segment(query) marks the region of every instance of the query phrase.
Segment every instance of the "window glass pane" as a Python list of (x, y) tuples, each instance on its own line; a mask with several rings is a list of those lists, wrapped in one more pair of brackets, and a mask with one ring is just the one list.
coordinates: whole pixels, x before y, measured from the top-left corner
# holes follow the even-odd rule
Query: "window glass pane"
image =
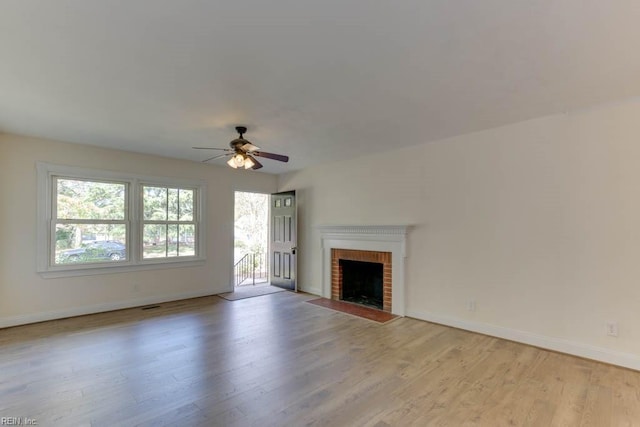
[(166, 257), (167, 243), (167, 226), (163, 224), (145, 224), (143, 228), (143, 258), (157, 258)]
[(178, 229), (179, 233), (178, 246), (178, 256), (195, 256), (195, 226), (188, 224), (180, 224)]
[[(148, 186), (143, 186), (143, 224), (144, 243), (143, 258), (157, 258), (189, 256), (195, 256), (196, 238), (195, 234), (196, 226), (193, 222), (194, 218), (194, 201), (196, 194), (196, 189), (188, 189)], [(152, 222), (165, 222), (161, 224), (148, 224)], [(189, 222), (189, 224), (176, 224), (176, 222)]]
[(170, 188), (168, 191), (168, 221), (178, 221), (179, 203), (178, 194), (179, 190), (178, 189)]
[(167, 256), (172, 257), (176, 257), (178, 254), (177, 250), (178, 246), (178, 224), (172, 224), (168, 226), (168, 239), (167, 248), (168, 246)]
[(179, 214), (179, 221), (192, 221), (194, 217), (193, 214), (194, 202), (194, 196), (195, 190), (190, 190), (180, 189), (179, 192), (180, 205)]
[(126, 226), (122, 224), (57, 224), (55, 236), (55, 264), (114, 262), (127, 260), (126, 241)]
[(58, 219), (80, 219), (125, 220), (125, 198), (126, 184), (98, 182), (58, 178), (56, 182), (57, 190), (57, 197), (56, 202)]
[(144, 220), (154, 220), (163, 221), (167, 220), (167, 188), (159, 187), (155, 187), (143, 186), (143, 204)]
[(114, 271), (180, 261), (187, 263), (198, 256), (200, 249), (204, 250), (204, 242), (199, 242), (201, 230), (200, 217), (206, 217), (205, 206), (201, 205), (202, 189), (199, 181), (177, 180), (170, 178), (148, 178), (110, 171), (39, 163), (37, 169), (38, 187), (46, 190), (46, 197), (39, 198), (37, 206), (38, 223), (37, 244), (40, 248), (37, 259), (37, 271), (45, 277), (61, 277), (82, 274), (99, 274), (110, 269)]

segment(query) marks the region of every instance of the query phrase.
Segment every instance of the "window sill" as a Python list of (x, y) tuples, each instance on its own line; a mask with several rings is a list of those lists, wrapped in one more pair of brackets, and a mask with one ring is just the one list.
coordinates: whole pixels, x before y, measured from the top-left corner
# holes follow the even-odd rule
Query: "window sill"
[(44, 271), (39, 271), (40, 276), (45, 279), (96, 275), (107, 274), (113, 274), (149, 270), (168, 269), (200, 266), (204, 265), (206, 260), (202, 258), (189, 259), (191, 260), (159, 261), (150, 261), (137, 264), (132, 264), (112, 265), (107, 266), (99, 265), (89, 265), (81, 267), (71, 268), (54, 268)]

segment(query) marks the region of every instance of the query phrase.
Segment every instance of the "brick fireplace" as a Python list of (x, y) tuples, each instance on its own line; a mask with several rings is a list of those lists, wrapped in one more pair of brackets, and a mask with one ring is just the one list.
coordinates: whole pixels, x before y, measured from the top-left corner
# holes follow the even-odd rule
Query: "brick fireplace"
[(383, 272), (382, 290), (383, 298), (383, 302), (382, 311), (391, 312), (392, 300), (392, 256), (391, 252), (368, 251), (362, 250), (353, 250), (337, 248), (331, 248), (331, 299), (338, 300), (342, 300), (342, 289), (343, 281), (342, 268), (339, 261), (344, 260), (357, 261), (382, 264)]
[(405, 313), (405, 276), (406, 240), (409, 226), (319, 226), (321, 237), (323, 260), (323, 277), (321, 295), (326, 298), (339, 299), (341, 290), (340, 266), (339, 259), (380, 263), (383, 265), (383, 310), (403, 317)]

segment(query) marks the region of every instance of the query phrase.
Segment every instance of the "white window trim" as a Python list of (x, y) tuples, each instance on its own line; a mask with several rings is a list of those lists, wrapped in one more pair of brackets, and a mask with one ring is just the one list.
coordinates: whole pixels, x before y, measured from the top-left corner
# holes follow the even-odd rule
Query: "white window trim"
[[(70, 277), (144, 270), (186, 267), (205, 264), (206, 256), (206, 184), (201, 181), (122, 173), (109, 171), (37, 162), (37, 262), (36, 271), (45, 278)], [(109, 180), (125, 182), (129, 185), (128, 200), (128, 208), (129, 228), (127, 246), (128, 258), (126, 262), (110, 264), (78, 264), (52, 265), (51, 260), (52, 241), (51, 230), (53, 199), (53, 176), (60, 176), (90, 180)], [(142, 183), (147, 185), (151, 184), (160, 186), (196, 188), (197, 242), (197, 256), (187, 257), (142, 259), (141, 245), (141, 222), (139, 216), (141, 206), (139, 193)]]

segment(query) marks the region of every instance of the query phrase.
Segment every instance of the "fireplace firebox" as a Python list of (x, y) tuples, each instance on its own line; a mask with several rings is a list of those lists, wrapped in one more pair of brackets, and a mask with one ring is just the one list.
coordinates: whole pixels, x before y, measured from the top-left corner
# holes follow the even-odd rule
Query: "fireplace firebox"
[(346, 301), (374, 307), (383, 310), (383, 263), (369, 262), (340, 259), (339, 264), (342, 276), (342, 283), (340, 299)]

